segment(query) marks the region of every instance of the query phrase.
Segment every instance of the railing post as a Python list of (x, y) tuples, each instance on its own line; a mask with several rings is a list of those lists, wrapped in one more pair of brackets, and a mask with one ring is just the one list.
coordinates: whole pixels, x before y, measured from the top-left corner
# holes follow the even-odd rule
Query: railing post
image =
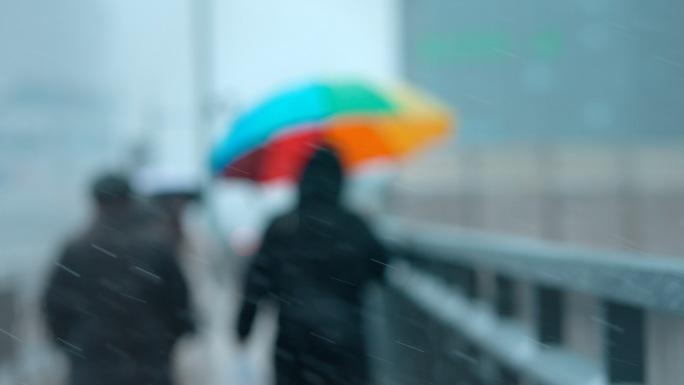
[(507, 318), (511, 318), (515, 316), (516, 308), (516, 296), (514, 283), (510, 278), (499, 275), (496, 278), (496, 289), (495, 298), (497, 314), (501, 317)]
[(477, 298), (480, 302), (485, 303), (490, 306), (495, 307), (496, 297), (496, 273), (489, 269), (483, 269), (479, 268), (475, 270), (476, 278), (476, 282), (477, 286), (475, 290), (477, 291)]
[(563, 343), (563, 312), (564, 308), (563, 299), (563, 294), (560, 290), (543, 286), (539, 286), (536, 291), (537, 301), (536, 305), (537, 311), (536, 324), (538, 341), (542, 344), (547, 345), (557, 345)]
[[(515, 318), (518, 305), (517, 303), (518, 297), (516, 291), (516, 287), (513, 280), (507, 276), (497, 275), (495, 281), (495, 306), (497, 315), (503, 319)], [(498, 366), (498, 380), (501, 385), (517, 385), (521, 382), (519, 376), (513, 371), (506, 367)]]
[(645, 382), (645, 348), (644, 317), (642, 309), (627, 305), (608, 301), (605, 305), (605, 314), (604, 335), (605, 349), (607, 356), (607, 365), (609, 384), (641, 384)]
[(455, 282), (457, 286), (463, 293), (466, 297), (470, 299), (474, 299), (478, 296), (477, 285), (477, 276), (475, 271), (472, 267), (468, 267), (460, 265), (456, 265), (453, 272)]

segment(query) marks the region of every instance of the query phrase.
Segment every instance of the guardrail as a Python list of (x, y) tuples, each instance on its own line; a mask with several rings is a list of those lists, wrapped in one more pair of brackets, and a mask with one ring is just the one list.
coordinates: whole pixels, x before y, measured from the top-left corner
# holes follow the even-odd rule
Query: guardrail
[(629, 384), (670, 385), (684, 383), (684, 277), (684, 259), (596, 251), (571, 246), (482, 234), (441, 226), (385, 218), (378, 226), (379, 232), (397, 256), (388, 272), (389, 286), (381, 294), (386, 328), (381, 336), (384, 353), (393, 369), (386, 372), (392, 384), (487, 384), (584, 385)]

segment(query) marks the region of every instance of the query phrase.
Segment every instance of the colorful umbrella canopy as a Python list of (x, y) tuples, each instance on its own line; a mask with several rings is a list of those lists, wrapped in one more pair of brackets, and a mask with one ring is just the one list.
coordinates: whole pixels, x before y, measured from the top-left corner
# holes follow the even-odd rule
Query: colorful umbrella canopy
[(245, 178), (260, 182), (279, 180), (297, 180), (303, 167), (316, 148), (324, 144), (337, 150), (345, 170), (351, 170), (371, 160), (380, 158), (399, 159), (413, 152), (428, 142), (437, 141), (445, 137), (452, 123), (451, 116), (447, 109), (438, 102), (408, 87), (382, 89), (361, 83), (347, 82), (332, 83), (316, 83), (287, 91), (267, 101), (238, 119), (228, 134), (214, 149), (211, 156), (211, 165), (214, 175), (237, 178)]

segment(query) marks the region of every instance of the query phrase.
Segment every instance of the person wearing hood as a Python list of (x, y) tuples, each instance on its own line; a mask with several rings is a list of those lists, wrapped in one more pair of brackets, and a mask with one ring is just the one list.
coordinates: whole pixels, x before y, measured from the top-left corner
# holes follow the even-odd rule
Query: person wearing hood
[(190, 313), (186, 281), (175, 258), (173, 249), (151, 236), (144, 223), (140, 222), (127, 179), (116, 175), (104, 175), (95, 182), (92, 195), (96, 204), (96, 216), (90, 227), (82, 234), (66, 245), (52, 271), (43, 298), (43, 308), (48, 328), (54, 341), (68, 356), (71, 366), (69, 383), (73, 385), (144, 384), (171, 385), (171, 354), (176, 341), (194, 328)]
[(274, 300), (280, 308), (275, 363), (276, 381), (277, 385), (337, 384), (368, 385), (369, 377), (363, 329), (361, 304), (364, 288), (372, 281), (381, 281), (386, 263), (386, 252), (363, 220), (343, 206), (340, 201), (344, 178), (341, 166), (335, 153), (331, 149), (324, 148), (317, 151), (304, 169), (299, 186), (299, 203), (294, 210), (275, 219), (268, 228), (261, 246), (249, 267), (244, 286), (244, 297), (237, 324), (238, 337), (243, 342), (248, 336), (260, 301), (267, 297)]

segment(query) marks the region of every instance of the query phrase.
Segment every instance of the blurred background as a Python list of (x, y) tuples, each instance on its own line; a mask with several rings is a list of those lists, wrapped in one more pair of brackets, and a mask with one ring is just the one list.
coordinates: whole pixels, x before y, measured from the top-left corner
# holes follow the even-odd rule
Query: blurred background
[(132, 172), (148, 166), (184, 169), (203, 185), (208, 198), (185, 219), (190, 229), (208, 229), (213, 247), (202, 266), (221, 266), (226, 275), (255, 240), (267, 218), (291, 201), (291, 192), (275, 191), (255, 195), (253, 186), (209, 181), (207, 158), (212, 144), (226, 132), (235, 118), (277, 90), (299, 82), (332, 77), (355, 77), (377, 82), (408, 81), (440, 97), (456, 112), (459, 131), (440, 147), (412, 160), (400, 169), (359, 182), (357, 203), (362, 210), (501, 234), (536, 238), (640, 255), (643, 259), (655, 255), (684, 256), (684, 24), (684, 4), (673, 0), (581, 0), (570, 2), (479, 0), (347, 0), (343, 1), (211, 0), (21, 0), (0, 0), (0, 305), (3, 321), (0, 325), (1, 383), (40, 383), (52, 369), (55, 353), (47, 353), (34, 306), (59, 246), (85, 224), (90, 213), (88, 187), (94, 175), (105, 169)]

